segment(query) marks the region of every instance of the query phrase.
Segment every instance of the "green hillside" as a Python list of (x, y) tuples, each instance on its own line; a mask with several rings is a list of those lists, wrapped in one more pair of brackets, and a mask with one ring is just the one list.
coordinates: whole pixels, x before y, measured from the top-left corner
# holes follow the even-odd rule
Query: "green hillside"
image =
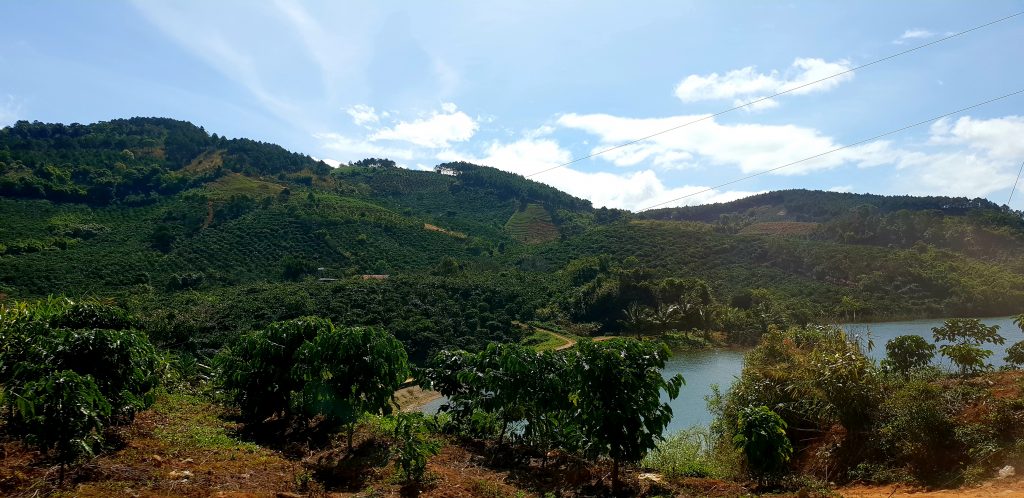
[[(481, 315), (466, 322), (464, 311), (415, 312), (423, 298), (380, 311), (367, 301), (346, 309), (365, 324), (391, 323), (412, 342), (422, 320), (450, 322), (423, 347), (517, 336), (512, 323), (539, 319), (568, 326), (581, 321), (608, 332), (620, 328), (628, 304), (654, 307), (681, 295), (673, 279), (707, 286), (714, 304), (751, 315), (767, 291), (791, 319), (837, 320), (854, 311), (856, 316), (899, 317), (1008, 314), (1024, 307), (1024, 216), (981, 199), (893, 197), (793, 190), (769, 193), (725, 204), (667, 209), (641, 213), (592, 208), (589, 202), (510, 173), (466, 163), (443, 163), (432, 171), (408, 171), (385, 159), (369, 159), (335, 168), (271, 144), (219, 137), (189, 123), (159, 118), (132, 118), (84, 126), (20, 122), (0, 131), (0, 292), (9, 299), (61, 294), (109, 297), (173, 317), (204, 314), (253, 292), (292, 303), (291, 285), (337, 290), (343, 296), (385, 290), (380, 299), (388, 302), (427, 281), (461, 289), (451, 296)], [(237, 316), (194, 326), (202, 334), (219, 336), (316, 309), (297, 301), (290, 308), (252, 320)], [(764, 324), (717, 321), (717, 328), (764, 329)], [(363, 275), (387, 275), (387, 285), (365, 281)], [(511, 308), (483, 296), (503, 294), (501, 303), (516, 302)], [(278, 306), (261, 297), (261, 306)]]
[(558, 231), (549, 213), (543, 206), (536, 204), (528, 204), (521, 210), (517, 210), (509, 219), (504, 228), (505, 232), (515, 239), (528, 244), (537, 244), (551, 241), (558, 238)]

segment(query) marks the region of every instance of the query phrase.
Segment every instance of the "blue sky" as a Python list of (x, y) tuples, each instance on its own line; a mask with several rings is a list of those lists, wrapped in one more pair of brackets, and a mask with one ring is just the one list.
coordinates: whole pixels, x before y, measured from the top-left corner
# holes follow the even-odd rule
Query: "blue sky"
[[(616, 144), (673, 126), (1023, 10), (1024, 1), (704, 2), (304, 2), (283, 0), (262, 2), (220, 1), (135, 2), (7, 1), (0, 4), (0, 126), (18, 119), (85, 123), (130, 116), (165, 116), (192, 121), (212, 132), (267, 141), (332, 162), (384, 155), (409, 168), (427, 168), (460, 158), (527, 175)], [(532, 177), (603, 205), (640, 209), (1024, 88), (1024, 15), (886, 62), (625, 148)], [(873, 193), (982, 196), (1004, 204), (1024, 155), (1024, 94), (928, 125), (670, 204), (723, 201), (767, 190), (796, 187)], [(1012, 207), (1024, 210), (1024, 193), (1017, 194)]]

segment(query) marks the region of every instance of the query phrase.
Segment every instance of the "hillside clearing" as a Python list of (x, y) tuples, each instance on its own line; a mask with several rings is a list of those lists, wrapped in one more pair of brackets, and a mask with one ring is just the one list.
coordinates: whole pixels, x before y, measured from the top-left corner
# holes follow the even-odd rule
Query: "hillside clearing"
[(539, 244), (558, 239), (558, 230), (546, 208), (538, 204), (531, 203), (523, 210), (514, 212), (505, 225), (505, 230), (507, 234), (516, 239), (527, 244)]

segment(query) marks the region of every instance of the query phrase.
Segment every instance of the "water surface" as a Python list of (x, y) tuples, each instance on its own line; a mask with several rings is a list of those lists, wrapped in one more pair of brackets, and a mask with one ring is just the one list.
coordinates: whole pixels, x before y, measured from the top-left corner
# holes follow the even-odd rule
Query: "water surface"
[[(666, 434), (696, 425), (708, 425), (713, 419), (707, 408), (705, 397), (711, 394), (713, 385), (718, 385), (724, 393), (742, 370), (744, 352), (733, 350), (709, 350), (678, 353), (671, 358), (663, 372), (667, 378), (681, 372), (686, 382), (677, 398), (670, 403), (673, 410), (673, 418), (668, 427)], [(900, 335), (917, 334), (932, 342), (932, 328), (943, 326), (944, 319), (926, 319), (907, 321), (870, 323), (854, 323), (841, 325), (850, 336), (855, 336), (866, 345), (869, 338), (873, 343), (873, 349), (867, 352), (869, 357), (879, 360), (885, 357), (885, 345), (887, 341)], [(1024, 340), (1024, 332), (1013, 323), (1012, 317), (982, 318), (985, 325), (1000, 325), (999, 333), (1007, 340), (1003, 345), (986, 345), (985, 348), (994, 351), (988, 362), (997, 367), (1002, 366), (1006, 348), (1019, 341)], [(946, 368), (950, 368), (949, 361), (937, 354), (935, 363)]]

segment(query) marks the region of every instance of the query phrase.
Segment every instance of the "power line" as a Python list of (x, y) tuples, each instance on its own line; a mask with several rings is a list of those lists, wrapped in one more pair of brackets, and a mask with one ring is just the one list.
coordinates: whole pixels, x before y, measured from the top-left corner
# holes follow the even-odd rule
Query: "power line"
[(842, 150), (869, 142), (947, 117), (1016, 95), (1024, 93), (1024, 88), (1017, 91), (994, 98), (924, 120), (862, 140), (842, 146), (770, 169), (749, 175), (666, 201), (658, 203), (640, 210), (644, 211), (670, 203), (715, 190), (719, 188), (743, 181), (817, 158)]
[(1012, 199), (1018, 183), (1021, 177), (1022, 173), (1024, 173), (1024, 161), (1022, 164), (1017, 176), (1017, 177), (1011, 190), (1009, 198), (1007, 202), (1007, 206), (1009, 206)]
[(525, 178), (529, 178), (594, 157), (612, 151), (668, 133), (693, 124), (700, 122), (792, 92), (846, 74), (931, 46), (1024, 14), (1023, 11), (938, 39), (876, 60), (841, 72), (782, 91), (766, 97), (761, 98), (676, 126), (633, 140), (598, 151), (585, 156), (526, 175)]

